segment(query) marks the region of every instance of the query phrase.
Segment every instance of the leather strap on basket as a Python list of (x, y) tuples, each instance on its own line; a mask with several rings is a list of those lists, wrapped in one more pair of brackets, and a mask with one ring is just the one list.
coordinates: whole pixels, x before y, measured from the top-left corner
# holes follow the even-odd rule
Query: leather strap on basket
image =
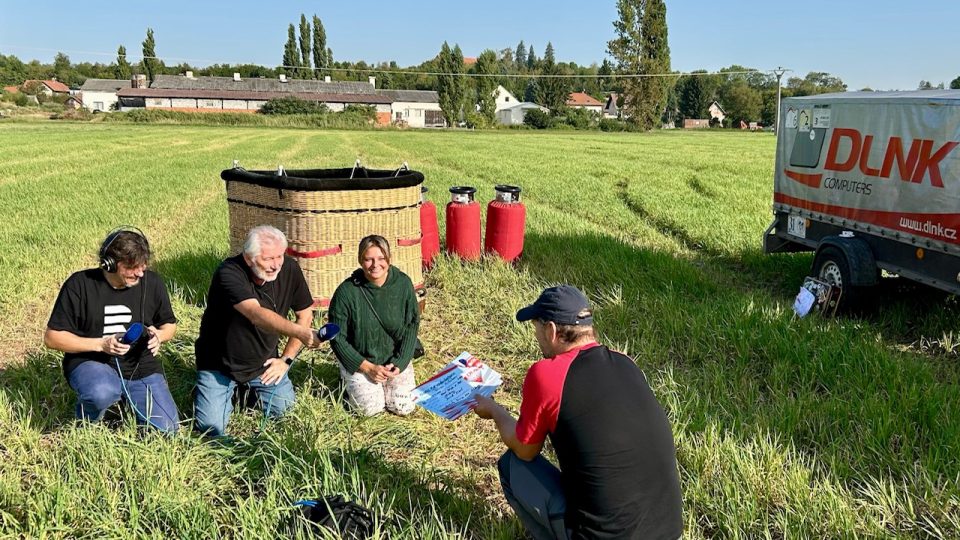
[(289, 247), (287, 248), (286, 253), (291, 256), (301, 258), (318, 258), (338, 254), (342, 252), (342, 246), (338, 245), (333, 247), (315, 251), (303, 252), (295, 250)]

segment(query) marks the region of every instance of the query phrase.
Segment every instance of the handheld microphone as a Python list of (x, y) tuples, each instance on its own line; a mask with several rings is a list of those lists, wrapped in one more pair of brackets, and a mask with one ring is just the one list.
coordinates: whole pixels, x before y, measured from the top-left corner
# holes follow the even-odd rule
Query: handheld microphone
[(340, 330), (339, 326), (333, 323), (327, 323), (320, 327), (315, 333), (317, 339), (321, 342), (332, 340), (339, 332)]
[(118, 339), (120, 343), (129, 345), (138, 341), (144, 333), (144, 326), (139, 321), (131, 324), (127, 331)]

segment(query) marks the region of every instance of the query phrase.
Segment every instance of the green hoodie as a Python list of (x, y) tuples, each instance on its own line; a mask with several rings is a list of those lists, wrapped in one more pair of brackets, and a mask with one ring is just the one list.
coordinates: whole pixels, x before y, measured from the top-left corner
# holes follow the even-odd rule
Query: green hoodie
[[(418, 306), (412, 282), (407, 275), (392, 265), (385, 283), (381, 287), (369, 282), (361, 269), (357, 270), (337, 288), (331, 300), (328, 313), (329, 321), (340, 326), (340, 334), (330, 343), (334, 353), (345, 369), (351, 373), (357, 373), (363, 360), (379, 365), (391, 363), (401, 371), (408, 366), (413, 356), (420, 320)], [(372, 309), (377, 310), (382, 326)]]

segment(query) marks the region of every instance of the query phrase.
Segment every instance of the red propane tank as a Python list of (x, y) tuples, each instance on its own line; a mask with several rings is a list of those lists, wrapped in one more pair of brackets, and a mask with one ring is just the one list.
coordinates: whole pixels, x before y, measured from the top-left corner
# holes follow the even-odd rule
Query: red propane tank
[(505, 185), (495, 185), (496, 198), (489, 203), (487, 210), (487, 222), (484, 248), (486, 252), (495, 253), (508, 262), (513, 262), (522, 255), (525, 230), (525, 206), (520, 201), (521, 188), (517, 186)]
[(450, 188), (451, 200), (446, 207), (446, 251), (467, 260), (478, 260), (481, 254), (480, 205), (474, 200), (475, 188), (467, 186), (455, 186)]
[(435, 204), (424, 197), (424, 195), (429, 189), (422, 185), (421, 190), (420, 223), (422, 235), (421, 247), (422, 251), (422, 261), (425, 269), (431, 266), (435, 257), (439, 252), (440, 247), (437, 217), (437, 210)]

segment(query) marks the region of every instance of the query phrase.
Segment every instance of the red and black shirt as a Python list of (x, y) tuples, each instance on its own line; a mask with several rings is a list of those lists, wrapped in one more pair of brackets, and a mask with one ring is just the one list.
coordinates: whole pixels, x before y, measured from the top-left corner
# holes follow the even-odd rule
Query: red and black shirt
[(562, 471), (562, 482), (567, 503), (566, 524), (575, 538), (612, 538), (677, 539), (682, 533), (682, 506), (673, 435), (665, 413), (653, 394), (642, 372), (630, 358), (595, 343), (535, 363), (529, 370), (524, 382), (520, 416), (516, 428), (516, 436), (523, 444), (541, 444), (549, 434)]

